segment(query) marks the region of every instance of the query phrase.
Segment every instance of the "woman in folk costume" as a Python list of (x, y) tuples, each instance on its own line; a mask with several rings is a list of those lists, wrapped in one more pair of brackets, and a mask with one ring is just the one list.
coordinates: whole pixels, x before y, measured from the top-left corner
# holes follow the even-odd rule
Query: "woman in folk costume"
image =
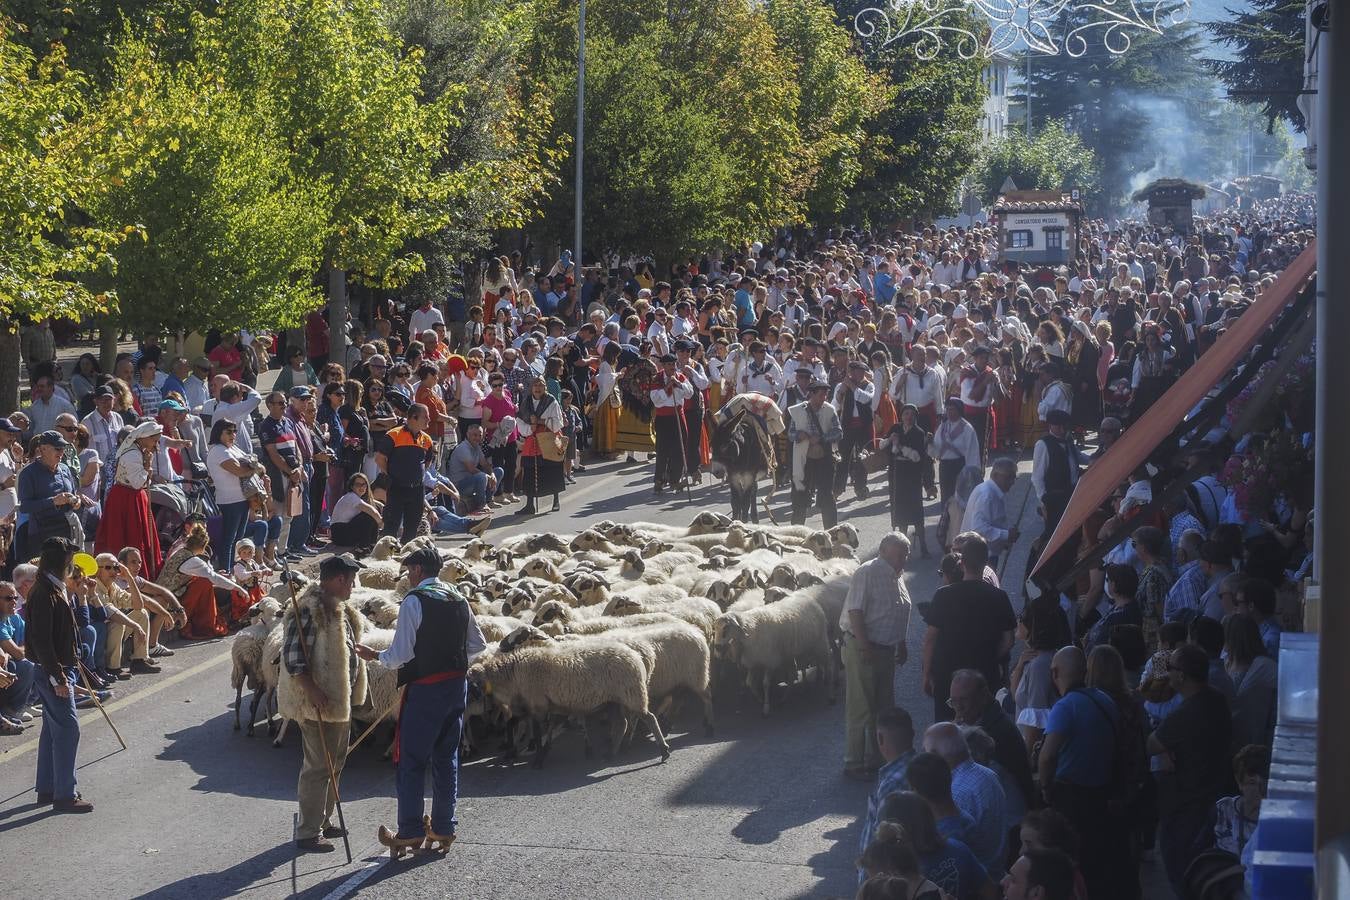
[(186, 626), (179, 629), (180, 637), (190, 640), (203, 640), (225, 635), (229, 629), (225, 618), (218, 614), (215, 588), (247, 594), (246, 589), (234, 581), (216, 572), (211, 565), (208, 536), (204, 525), (194, 524), (189, 527), (182, 546), (167, 558), (155, 582), (175, 596), (184, 607), (188, 621)]
[(885, 350), (876, 350), (869, 355), (869, 361), (873, 377), (872, 383), (876, 389), (874, 404), (874, 433), (876, 442), (884, 440), (899, 420), (897, 409), (889, 395), (888, 388), (895, 376), (896, 368), (891, 363), (890, 358)]
[[(656, 448), (655, 439), (651, 424), (653, 405), (650, 396), (650, 384), (656, 379), (656, 365), (649, 358), (635, 358), (628, 362), (617, 382), (622, 404), (618, 417), (615, 447), (616, 451), (627, 451), (627, 462), (635, 462), (634, 453), (654, 453)], [(624, 364), (626, 354), (621, 354), (620, 365)]]
[(702, 467), (711, 460), (706, 425), (706, 393), (710, 384), (706, 371), (697, 358), (701, 350), (697, 342), (690, 340), (680, 340), (675, 343), (677, 370), (692, 386), (694, 394), (683, 403), (685, 427), (684, 437), (685, 475), (697, 484), (702, 482)]
[(1074, 391), (1071, 411), (1073, 428), (1080, 433), (1087, 430), (1095, 430), (1099, 427), (1102, 417), (1101, 393), (1099, 387), (1099, 363), (1101, 352), (1096, 338), (1088, 324), (1080, 320), (1074, 320), (1071, 327), (1066, 352), (1066, 379)]
[(926, 559), (930, 556), (924, 532), (923, 484), (930, 465), (929, 445), (930, 436), (918, 422), (918, 410), (913, 404), (906, 404), (900, 411), (899, 421), (889, 429), (880, 446), (888, 462), (891, 528), (905, 534), (912, 525), (916, 531), (916, 540), (921, 556)]
[(95, 551), (117, 553), (125, 547), (135, 547), (140, 551), (147, 577), (152, 579), (158, 574), (162, 560), (161, 548), (148, 494), (154, 466), (154, 458), (163, 429), (157, 421), (146, 421), (133, 428), (119, 445), (116, 456), (114, 482), (104, 503), (103, 514), (95, 539)]
[(1020, 405), (1019, 439), (1022, 447), (1032, 447), (1044, 435), (1046, 428), (1039, 415), (1038, 408), (1042, 398), (1043, 382), (1041, 371), (1047, 361), (1043, 347), (1037, 344), (1031, 344), (1027, 349), (1018, 368), (1018, 375), (1016, 384), (1021, 396)]
[(605, 345), (596, 375), (592, 417), (593, 421), (593, 451), (596, 456), (611, 457), (616, 451), (621, 400), (617, 391), (618, 373), (616, 368), (622, 349), (619, 343), (611, 341)]
[(517, 482), (518, 488), (522, 488), (527, 498), (525, 506), (519, 511), (523, 514), (537, 513), (536, 497), (553, 495), (553, 511), (560, 510), (560, 494), (564, 489), (562, 433), (564, 420), (560, 403), (546, 391), (544, 379), (536, 377), (532, 380), (529, 392), (520, 403), (518, 426), (526, 436), (520, 450), (521, 472)]

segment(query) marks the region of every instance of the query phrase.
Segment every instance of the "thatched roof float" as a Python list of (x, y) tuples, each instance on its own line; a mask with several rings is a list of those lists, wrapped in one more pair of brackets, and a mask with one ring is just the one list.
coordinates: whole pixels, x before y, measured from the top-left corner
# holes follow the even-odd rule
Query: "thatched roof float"
[(1134, 193), (1131, 198), (1133, 202), (1171, 203), (1204, 199), (1208, 190), (1205, 186), (1185, 179), (1175, 178), (1162, 178), (1152, 182)]

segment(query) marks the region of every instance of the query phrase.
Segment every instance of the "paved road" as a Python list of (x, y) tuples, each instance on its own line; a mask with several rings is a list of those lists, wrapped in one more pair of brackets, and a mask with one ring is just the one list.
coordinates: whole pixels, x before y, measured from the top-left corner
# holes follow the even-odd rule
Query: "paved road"
[[(867, 787), (841, 778), (842, 702), (830, 707), (820, 688), (806, 687), (787, 695), (771, 719), (763, 720), (754, 704), (719, 699), (717, 736), (707, 739), (692, 717), (673, 728), (671, 760), (662, 765), (650, 745), (639, 743), (612, 763), (585, 759), (575, 735), (560, 740), (544, 771), (477, 758), (463, 767), (459, 840), (449, 858), (376, 864), (375, 826), (395, 819), (391, 768), (373, 747), (362, 747), (348, 764), (342, 784), (355, 861), (348, 866), (341, 854), (296, 856), (291, 845), (299, 740), (293, 732), (282, 749), (233, 731), (228, 640), (180, 648), (158, 676), (136, 677), (108, 708), (130, 747), (123, 752), (96, 711), (83, 714), (80, 789), (98, 805), (93, 816), (63, 817), (37, 806), (32, 791), (36, 727), (20, 738), (0, 738), (0, 844), (12, 850), (0, 872), (0, 896), (217, 897), (580, 897), (852, 897), (858, 821)], [(728, 510), (725, 488), (706, 484), (685, 498), (651, 506), (648, 465), (594, 465), (564, 497), (564, 511), (494, 530), (489, 536), (528, 530), (574, 533), (597, 519), (687, 523), (700, 509)], [(885, 500), (875, 491), (870, 500), (843, 505), (840, 516), (860, 529), (864, 553), (871, 552), (888, 526)], [(1034, 503), (1021, 504), (1029, 482), (1024, 476), (1013, 490), (1008, 509), (1023, 510), (1023, 545), (1013, 553), (1004, 580), (1016, 584), (1031, 536), (1039, 529)], [(923, 728), (930, 720), (931, 702), (919, 691), (916, 662), (910, 662), (899, 699)], [(915, 561), (907, 581), (915, 601), (932, 596), (935, 563)], [(787, 522), (786, 506), (775, 503), (778, 521)], [(910, 646), (918, 649), (918, 622)]]

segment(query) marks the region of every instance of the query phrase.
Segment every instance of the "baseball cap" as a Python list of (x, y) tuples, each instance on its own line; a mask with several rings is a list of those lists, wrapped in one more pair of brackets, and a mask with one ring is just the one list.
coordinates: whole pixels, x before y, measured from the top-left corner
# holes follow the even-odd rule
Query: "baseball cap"
[(15, 434), (21, 433), (22, 429), (15, 425), (9, 418), (5, 417), (6, 418), (0, 418), (0, 430), (8, 433)]
[(107, 385), (103, 385), (93, 389), (92, 395), (94, 399), (105, 398), (115, 398), (115, 393), (111, 387)]
[(36, 441), (37, 446), (51, 446), (64, 449), (70, 446), (69, 442), (57, 431), (53, 430), (49, 430), (39, 434)]
[(291, 388), (288, 396), (293, 399), (308, 399), (313, 396), (313, 391), (308, 385), (299, 385)]
[(166, 398), (160, 402), (158, 409), (161, 411), (167, 410), (178, 411), (186, 411), (186, 407), (178, 401), (172, 398)]

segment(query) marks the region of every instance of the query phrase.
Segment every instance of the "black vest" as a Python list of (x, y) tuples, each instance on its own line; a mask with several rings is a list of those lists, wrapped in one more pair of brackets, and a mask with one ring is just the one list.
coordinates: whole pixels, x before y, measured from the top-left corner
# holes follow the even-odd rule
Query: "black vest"
[(422, 620), (416, 632), (413, 658), (398, 670), (397, 682), (399, 686), (430, 676), (448, 672), (465, 673), (468, 665), (467, 642), (471, 611), (466, 601), (455, 591), (420, 589), (411, 592), (418, 597), (422, 610)]
[(1070, 479), (1070, 466), (1077, 466), (1076, 453), (1071, 457), (1064, 441), (1047, 434), (1039, 440), (1045, 445), (1049, 455), (1049, 460), (1044, 476), (1045, 494), (1057, 493), (1069, 493), (1072, 489), (1073, 485)]

